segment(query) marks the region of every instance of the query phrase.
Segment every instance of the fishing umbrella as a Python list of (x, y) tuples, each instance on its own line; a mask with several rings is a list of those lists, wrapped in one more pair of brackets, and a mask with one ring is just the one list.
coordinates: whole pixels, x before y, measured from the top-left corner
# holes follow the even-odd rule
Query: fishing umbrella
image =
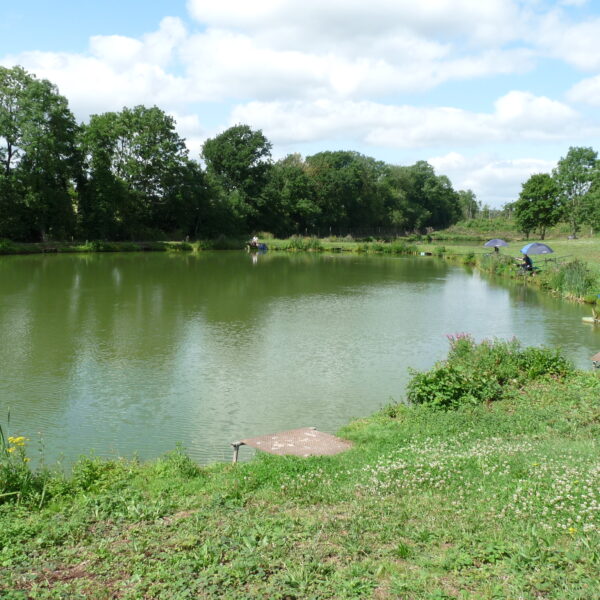
[(508, 243), (502, 239), (494, 239), (487, 241), (484, 245), (484, 247), (499, 247), (508, 246)]
[(547, 245), (542, 243), (534, 242), (524, 246), (520, 251), (524, 254), (533, 255), (546, 254), (553, 253), (553, 250)]

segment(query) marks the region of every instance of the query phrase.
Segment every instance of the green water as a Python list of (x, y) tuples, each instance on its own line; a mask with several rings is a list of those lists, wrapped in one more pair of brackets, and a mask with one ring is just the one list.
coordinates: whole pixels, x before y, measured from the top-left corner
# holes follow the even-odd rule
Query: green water
[(231, 459), (230, 442), (245, 437), (310, 425), (331, 433), (354, 417), (366, 416), (392, 400), (401, 400), (410, 367), (424, 369), (445, 356), (448, 346), (446, 335), (469, 331), (476, 338), (517, 336), (527, 345), (560, 345), (579, 367), (590, 368), (589, 357), (600, 349), (600, 331), (580, 322), (590, 309), (562, 302), (523, 287), (485, 281), (476, 274), (433, 258), (378, 258), (374, 257), (271, 254), (253, 257), (241, 251), (195, 255), (138, 254), (0, 257), (0, 423), (11, 409), (11, 432), (31, 438), (32, 455), (41, 443), (45, 461), (70, 463), (79, 455), (156, 457), (181, 443), (198, 463)]

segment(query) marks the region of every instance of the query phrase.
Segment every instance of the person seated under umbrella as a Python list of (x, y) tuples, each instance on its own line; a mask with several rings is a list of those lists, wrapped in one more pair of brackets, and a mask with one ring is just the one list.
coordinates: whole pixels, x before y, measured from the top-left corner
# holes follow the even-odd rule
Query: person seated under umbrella
[(533, 264), (532, 260), (529, 256), (528, 254), (523, 254), (523, 255), (520, 267), (526, 272), (532, 272), (533, 270)]

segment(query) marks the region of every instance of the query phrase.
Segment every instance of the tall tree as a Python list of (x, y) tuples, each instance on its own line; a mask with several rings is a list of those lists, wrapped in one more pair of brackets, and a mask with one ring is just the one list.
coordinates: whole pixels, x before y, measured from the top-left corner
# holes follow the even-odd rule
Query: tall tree
[(320, 231), (347, 229), (355, 230), (371, 228), (381, 223), (385, 213), (382, 194), (379, 189), (383, 165), (373, 159), (351, 151), (339, 151), (333, 152), (325, 151), (306, 158), (307, 172), (314, 184), (316, 199), (320, 212)]
[(283, 237), (295, 234), (304, 234), (316, 232), (321, 213), (319, 206), (316, 201), (315, 186), (307, 171), (307, 165), (299, 154), (291, 154), (275, 163), (271, 170), (266, 192), (268, 199), (268, 209), (265, 215), (265, 229)]
[(561, 207), (559, 199), (559, 188), (554, 179), (548, 174), (541, 173), (532, 175), (523, 185), (519, 198), (514, 204), (514, 214), (519, 227), (528, 237), (531, 231), (535, 230), (539, 232), (541, 239), (545, 239), (546, 228), (554, 226), (561, 218)]
[(567, 155), (559, 160), (557, 166), (553, 171), (553, 177), (559, 188), (559, 196), (564, 216), (570, 225), (572, 235), (576, 236), (580, 229), (582, 223), (586, 221), (588, 210), (586, 204), (590, 199), (588, 194), (593, 183), (600, 175), (600, 169), (597, 158), (597, 152), (590, 147), (570, 147)]
[(49, 236), (60, 238), (72, 234), (74, 229), (73, 185), (78, 176), (79, 161), (76, 146), (77, 125), (65, 98), (59, 94), (57, 88), (47, 80), (39, 80), (20, 67), (6, 68), (0, 66), (0, 161), (2, 165), (0, 172), (0, 200), (4, 216), (0, 218), (0, 232), (7, 227), (14, 230), (15, 224), (7, 214), (19, 214), (29, 225), (20, 227), (20, 235), (29, 236), (45, 239)]
[(241, 124), (232, 127), (203, 144), (202, 156), (206, 164), (207, 172), (212, 181), (221, 191), (222, 201), (226, 204), (238, 226), (247, 229), (253, 229), (260, 226), (262, 214), (266, 211), (264, 193), (271, 167), (271, 144), (260, 130), (253, 130), (247, 125)]
[(472, 190), (468, 189), (469, 190), (461, 190), (457, 191), (459, 204), (462, 214), (462, 218), (466, 220), (475, 219), (479, 211), (479, 205), (476, 199), (476, 195)]
[(448, 177), (436, 175), (433, 167), (425, 161), (420, 161), (411, 166), (405, 167), (393, 167), (388, 170), (388, 178), (392, 187), (396, 189), (396, 194), (399, 204), (393, 209), (391, 214), (398, 220), (403, 214), (405, 229), (423, 230), (426, 226), (438, 229), (447, 227), (459, 220), (461, 213), (458, 194), (454, 191)]
[(136, 106), (132, 109), (125, 108), (119, 113), (107, 113), (92, 116), (83, 133), (82, 140), (88, 175), (88, 183), (82, 198), (80, 211), (83, 229), (87, 237), (113, 238), (118, 237), (150, 237), (176, 231), (190, 233), (196, 230), (199, 211), (206, 194), (203, 175), (198, 165), (189, 160), (184, 141), (176, 132), (174, 120), (157, 107)]

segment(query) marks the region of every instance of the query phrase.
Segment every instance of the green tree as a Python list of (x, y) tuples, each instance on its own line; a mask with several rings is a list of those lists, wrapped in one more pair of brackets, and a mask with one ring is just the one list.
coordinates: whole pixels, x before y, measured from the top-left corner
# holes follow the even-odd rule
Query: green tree
[(307, 172), (313, 183), (315, 191), (315, 200), (319, 208), (320, 214), (318, 228), (321, 233), (332, 231), (369, 229), (381, 223), (385, 215), (384, 197), (381, 193), (381, 176), (383, 172), (383, 164), (359, 153), (350, 151), (339, 151), (333, 152), (325, 151), (306, 158)]
[(19, 237), (43, 239), (47, 237), (63, 238), (74, 233), (73, 185), (79, 177), (80, 164), (76, 145), (77, 125), (65, 98), (59, 94), (57, 88), (47, 80), (39, 80), (18, 66), (11, 69), (0, 67), (0, 161), (2, 165), (0, 172), (0, 205), (2, 209), (0, 220), (0, 235), (13, 234)]
[(206, 183), (200, 167), (188, 158), (188, 152), (183, 139), (176, 133), (174, 120), (157, 107), (136, 106), (132, 109), (125, 108), (119, 113), (112, 112), (92, 116), (82, 135), (82, 146), (87, 166), (88, 180), (80, 204), (82, 228), (86, 238), (145, 238), (165, 234), (188, 234), (198, 231), (202, 205), (206, 203)]
[(518, 225), (528, 238), (531, 231), (538, 230), (541, 239), (544, 239), (547, 228), (554, 226), (561, 218), (561, 207), (559, 199), (559, 189), (555, 180), (549, 174), (541, 173), (532, 175), (523, 185), (519, 198), (514, 204), (514, 214)]
[(220, 192), (221, 200), (237, 228), (251, 230), (261, 226), (263, 215), (267, 212), (265, 192), (271, 167), (271, 144), (260, 130), (253, 131), (248, 125), (239, 124), (204, 142), (202, 156), (206, 164), (207, 173), (212, 183)]
[(477, 217), (479, 210), (479, 205), (476, 199), (476, 195), (472, 190), (468, 189), (469, 190), (460, 190), (457, 192), (458, 196), (458, 200), (463, 219), (470, 220)]
[(427, 227), (439, 229), (444, 228), (458, 221), (461, 215), (459, 196), (454, 190), (448, 178), (436, 175), (433, 167), (425, 161), (420, 161), (409, 167), (400, 166), (387, 167), (386, 177), (388, 187), (391, 191), (392, 204), (388, 204), (388, 215), (398, 223), (402, 222), (404, 227), (408, 230), (422, 230)]
[(316, 194), (314, 184), (308, 173), (307, 165), (299, 154), (292, 154), (274, 163), (270, 173), (269, 181), (266, 188), (266, 194), (268, 198), (268, 209), (265, 214), (264, 229), (271, 231), (278, 236), (284, 237), (294, 234), (306, 234), (315, 232), (320, 219), (321, 211), (316, 201)]
[(576, 237), (583, 223), (587, 220), (589, 213), (588, 203), (594, 199), (589, 196), (590, 189), (594, 181), (598, 179), (600, 172), (597, 157), (597, 152), (590, 147), (570, 147), (567, 155), (559, 160), (557, 166), (553, 171), (553, 177), (558, 187), (560, 201), (563, 211), (564, 217), (570, 225), (572, 235)]

